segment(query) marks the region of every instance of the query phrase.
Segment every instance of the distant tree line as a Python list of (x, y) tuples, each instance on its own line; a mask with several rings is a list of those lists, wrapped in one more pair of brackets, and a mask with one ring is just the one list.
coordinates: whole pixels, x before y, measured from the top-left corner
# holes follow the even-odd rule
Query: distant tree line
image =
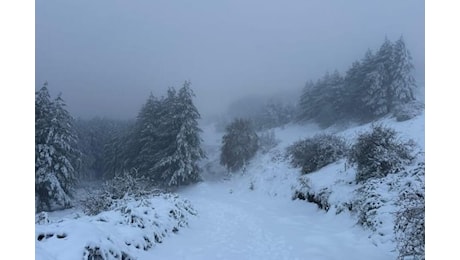
[(36, 94), (35, 107), (36, 114), (35, 137), (36, 160), (35, 167), (35, 177), (36, 211), (51, 210), (69, 207), (71, 203), (73, 190), (79, 180), (110, 179), (128, 174), (134, 177), (144, 177), (153, 185), (160, 187), (175, 187), (195, 182), (200, 179), (199, 160), (206, 157), (201, 147), (200, 129), (198, 125), (199, 113), (193, 102), (194, 93), (190, 87), (190, 82), (186, 82), (179, 90), (170, 87), (166, 97), (157, 98), (151, 94), (139, 112), (135, 121), (124, 121), (96, 118), (89, 120), (74, 120), (65, 108), (65, 104), (61, 97), (51, 100), (46, 83)]
[(340, 122), (349, 121), (367, 122), (395, 112), (403, 105), (415, 100), (414, 91), (416, 87), (415, 80), (412, 74), (413, 66), (411, 56), (402, 37), (394, 43), (386, 39), (378, 51), (374, 54), (371, 50), (367, 51), (362, 59), (353, 63), (343, 76), (337, 71), (327, 73), (320, 79), (315, 82), (309, 81), (304, 88), (299, 101), (300, 111), (298, 119), (302, 121), (312, 120), (324, 127)]
[(225, 131), (225, 128), (236, 119), (242, 119), (249, 120), (253, 127), (257, 131), (262, 131), (277, 127), (283, 126), (295, 120), (298, 113), (298, 107), (295, 101), (287, 100), (283, 100), (282, 98), (274, 97), (267, 98), (259, 97), (246, 97), (248, 98), (243, 98), (236, 101), (231, 104), (228, 109), (225, 116), (216, 122), (218, 130)]

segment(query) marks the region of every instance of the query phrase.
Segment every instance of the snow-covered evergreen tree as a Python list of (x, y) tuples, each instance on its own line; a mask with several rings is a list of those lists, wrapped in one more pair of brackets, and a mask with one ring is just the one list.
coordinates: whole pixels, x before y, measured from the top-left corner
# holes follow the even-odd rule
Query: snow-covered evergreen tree
[(385, 115), (389, 112), (388, 99), (388, 92), (386, 87), (385, 89), (385, 81), (384, 77), (385, 74), (383, 64), (378, 64), (375, 70), (367, 74), (363, 82), (366, 87), (364, 96), (362, 102), (363, 100), (366, 110), (372, 114), (372, 117), (377, 117)]
[(98, 179), (102, 179), (104, 171), (104, 160), (105, 146), (112, 140), (114, 133), (123, 124), (122, 121), (96, 117), (88, 120), (82, 118), (76, 120), (74, 124), (78, 135), (78, 148), (82, 154), (80, 172), (80, 177), (91, 180)]
[(290, 122), (294, 119), (293, 117), (296, 112), (294, 105), (285, 104), (279, 100), (273, 99), (269, 99), (258, 114), (253, 116), (251, 119), (253, 122), (257, 130), (263, 130), (272, 128), (284, 125)]
[(363, 66), (360, 61), (354, 61), (351, 66), (346, 72), (344, 79), (344, 90), (342, 94), (342, 97), (344, 101), (341, 108), (342, 114), (342, 118), (350, 120), (351, 119), (356, 119), (361, 112), (362, 108), (361, 93), (361, 86), (363, 79), (363, 72), (362, 70)]
[(158, 127), (160, 118), (161, 106), (161, 101), (159, 100), (151, 94), (142, 108), (137, 119), (136, 139), (139, 144), (139, 152), (135, 160), (138, 173), (147, 177), (153, 180), (155, 178), (152, 170), (158, 159), (156, 155), (158, 151), (158, 144), (159, 138)]
[(405, 45), (403, 37), (393, 44), (387, 37), (375, 55), (369, 48), (361, 60), (353, 63), (343, 79), (337, 71), (332, 74), (327, 73), (315, 83), (308, 82), (301, 95), (299, 105), (301, 110), (299, 117), (300, 121), (313, 120), (323, 126), (328, 126), (343, 120), (355, 120), (367, 122), (391, 113), (395, 113), (397, 109), (415, 100), (414, 94), (415, 82), (412, 72), (413, 68), (410, 54)]
[(154, 169), (160, 176), (162, 184), (166, 186), (177, 186), (197, 182), (200, 178), (200, 170), (198, 166), (198, 160), (205, 158), (205, 154), (201, 147), (201, 141), (200, 135), (201, 130), (198, 126), (199, 113), (193, 102), (194, 93), (190, 87), (190, 82), (186, 81), (178, 93), (173, 89), (168, 90), (168, 96), (165, 100), (159, 130), (161, 134), (159, 139), (163, 141), (160, 144), (161, 149), (157, 153), (157, 157), (160, 160), (155, 164)]
[(362, 100), (370, 113), (369, 119), (377, 118), (394, 111), (397, 106), (405, 104), (411, 101), (415, 100), (413, 92), (415, 85), (415, 81), (411, 73), (413, 68), (410, 55), (402, 38), (393, 44), (387, 38), (371, 61), (373, 62), (367, 62), (365, 75), (362, 83), (363, 95)]
[(245, 166), (249, 161), (256, 153), (259, 147), (258, 141), (258, 137), (256, 133), (249, 120), (239, 119), (235, 119), (231, 124), (227, 126), (225, 134), (222, 139), (222, 143), (220, 161), (221, 164), (227, 167), (228, 170), (233, 172), (238, 170)]
[(395, 42), (394, 46), (393, 57), (394, 55), (393, 62), (391, 67), (392, 77), (391, 87), (392, 101), (392, 107), (394, 108), (399, 105), (405, 104), (411, 101), (415, 100), (414, 92), (416, 85), (415, 80), (412, 74), (414, 67), (412, 63), (412, 59), (409, 51), (407, 49), (402, 35), (401, 38)]
[(53, 210), (59, 208), (64, 208), (70, 206), (73, 188), (77, 180), (77, 170), (80, 153), (77, 149), (77, 139), (76, 134), (72, 126), (72, 118), (65, 108), (65, 103), (59, 95), (54, 101), (50, 101), (50, 96), (47, 87), (46, 83), (36, 94), (36, 134), (35, 147), (36, 151), (35, 172), (36, 211), (49, 210)]
[(313, 119), (322, 126), (326, 127), (335, 123), (341, 119), (341, 108), (345, 102), (343, 95), (344, 82), (343, 78), (336, 69), (332, 74), (327, 72), (323, 77), (314, 84), (310, 80), (307, 84), (301, 96), (300, 102), (301, 114), (301, 120), (308, 120)]
[(299, 104), (300, 112), (299, 110), (298, 120), (300, 121), (304, 121), (312, 119), (314, 114), (313, 109), (313, 105), (312, 105), (314, 97), (313, 94), (313, 90), (315, 86), (314, 82), (312, 80), (308, 80), (310, 81), (307, 81), (302, 91), (300, 98)]

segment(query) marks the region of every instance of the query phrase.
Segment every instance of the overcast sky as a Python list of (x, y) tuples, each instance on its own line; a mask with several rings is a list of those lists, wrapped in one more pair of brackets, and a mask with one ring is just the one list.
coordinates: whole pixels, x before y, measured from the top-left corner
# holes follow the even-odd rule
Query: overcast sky
[(46, 79), (49, 83), (49, 88), (53, 96), (61, 92), (73, 116), (87, 118), (95, 116), (105, 116), (113, 118), (134, 118), (151, 91), (156, 96), (164, 95), (168, 86), (180, 87), (185, 80), (191, 80), (196, 96), (195, 102), (202, 115), (222, 113), (230, 101), (245, 95), (275, 93), (282, 90), (300, 89), (309, 78), (315, 80), (327, 71), (337, 69), (342, 73), (356, 60), (361, 58), (368, 48), (375, 50), (380, 46), (386, 36), (393, 42), (403, 35), (414, 61), (416, 78), (420, 86), (424, 84), (425, 49), (424, 0), (337, 0), (333, 1), (293, 0), (210, 0), (206, 1), (152, 0), (38, 0), (36, 3), (36, 89), (42, 86)]

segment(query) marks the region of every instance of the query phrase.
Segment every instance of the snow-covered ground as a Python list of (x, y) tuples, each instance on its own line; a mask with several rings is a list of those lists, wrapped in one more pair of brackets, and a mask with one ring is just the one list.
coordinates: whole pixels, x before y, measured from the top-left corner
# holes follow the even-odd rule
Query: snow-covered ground
[(395, 256), (390, 246), (376, 246), (366, 237), (370, 234), (361, 228), (347, 215), (338, 215), (321, 211), (313, 204), (303, 201), (286, 199), (285, 197), (273, 196), (268, 197), (264, 192), (257, 192), (255, 187), (253, 191), (246, 187), (241, 186), (242, 180), (222, 181), (210, 183), (202, 183), (183, 189), (180, 194), (190, 200), (199, 213), (195, 219), (191, 219), (189, 228), (181, 230), (178, 235), (169, 238), (153, 250), (144, 252), (139, 255), (139, 259), (316, 259), (394, 259)]
[[(221, 144), (221, 133), (217, 133), (212, 125), (203, 127), (204, 147), (209, 158), (202, 164), (204, 181), (181, 189), (177, 192), (181, 198), (188, 200), (196, 211), (197, 215), (188, 217), (188, 227), (181, 228), (178, 232), (172, 233), (148, 250), (130, 250), (131, 256), (140, 259), (396, 259), (395, 243), (392, 239), (392, 226), (391, 211), (395, 210), (394, 201), (399, 192), (398, 188), (384, 189), (380, 186), (375, 192), (384, 193), (381, 200), (386, 202), (377, 213), (383, 215), (376, 230), (366, 229), (357, 224), (358, 216), (352, 212), (344, 210), (337, 214), (339, 206), (358, 199), (356, 192), (360, 187), (354, 183), (354, 170), (345, 164), (345, 160), (341, 160), (302, 178), (308, 178), (309, 190), (316, 193), (327, 187), (332, 210), (327, 211), (319, 209), (317, 205), (301, 200), (292, 200), (295, 191), (301, 187), (299, 183), (300, 169), (291, 167), (284, 156), (285, 148), (295, 141), (312, 136), (323, 131), (315, 125), (289, 125), (273, 130), (280, 143), (266, 154), (258, 153), (245, 170), (229, 175), (224, 167), (219, 165), (219, 148)], [(395, 129), (403, 139), (411, 138), (416, 142), (419, 150), (424, 151), (424, 114), (405, 122), (396, 122), (392, 117), (381, 120), (382, 124)], [(48, 246), (56, 247), (52, 250), (41, 244), (36, 249), (36, 259), (48, 259), (51, 250), (56, 255), (59, 250), (80, 245), (67, 238), (61, 239)], [(346, 129), (329, 128), (324, 131), (344, 136), (351, 143), (358, 134), (370, 129), (371, 123)], [(93, 234), (102, 227), (81, 224), (79, 233)], [(383, 185), (407, 182), (407, 175), (399, 179), (386, 179)], [(112, 234), (108, 231), (109, 236), (124, 236), (115, 229)], [(54, 213), (54, 216), (64, 217), (65, 214)], [(36, 229), (41, 230), (41, 226), (37, 224)]]

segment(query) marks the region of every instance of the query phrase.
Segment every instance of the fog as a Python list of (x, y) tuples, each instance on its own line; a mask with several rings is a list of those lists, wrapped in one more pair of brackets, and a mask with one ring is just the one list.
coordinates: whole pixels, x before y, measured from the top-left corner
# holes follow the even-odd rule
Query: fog
[(63, 0), (40, 0), (36, 3), (36, 90), (47, 80), (52, 96), (61, 92), (73, 116), (85, 118), (100, 116), (123, 119), (134, 118), (151, 91), (156, 96), (166, 95), (166, 88), (173, 86), (179, 88), (185, 80), (190, 80), (196, 95), (195, 103), (202, 115), (207, 116), (222, 113), (232, 101), (245, 96), (259, 94), (268, 95), (288, 91), (299, 91), (308, 79), (315, 80), (326, 72), (337, 69), (343, 74), (353, 61), (362, 58), (368, 48), (376, 50), (387, 36), (393, 42), (403, 35), (414, 62), (416, 79), (419, 85), (424, 85), (425, 48), (424, 39), (424, 2), (419, 0), (400, 0), (374, 1), (370, 0), (336, 1), (277, 1), (271, 0), (179, 1)]

